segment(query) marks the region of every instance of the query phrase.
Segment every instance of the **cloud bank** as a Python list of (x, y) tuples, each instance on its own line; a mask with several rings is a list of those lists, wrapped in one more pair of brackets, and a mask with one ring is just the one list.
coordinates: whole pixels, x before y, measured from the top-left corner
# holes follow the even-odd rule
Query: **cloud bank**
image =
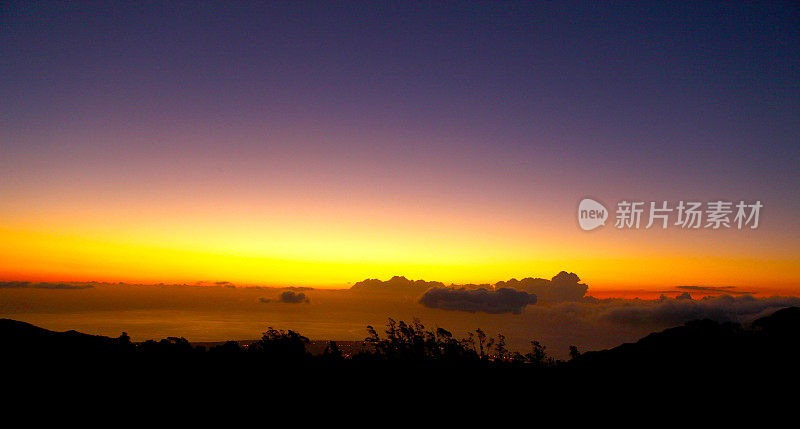
[(53, 283), (44, 283), (46, 282), (37, 283), (25, 281), (7, 281), (3, 282), (0, 282), (0, 288), (9, 289), (31, 288), (36, 289), (68, 290), (88, 289), (94, 286), (85, 284)]
[(721, 322), (742, 322), (781, 308), (800, 305), (800, 297), (780, 297), (758, 298), (749, 295), (739, 296), (722, 295), (717, 297), (708, 297), (699, 300), (685, 299), (669, 299), (652, 302), (628, 302), (619, 307), (609, 309), (601, 316), (605, 320), (621, 324), (650, 326), (679, 325), (695, 319), (710, 319)]
[(677, 289), (683, 290), (700, 292), (707, 293), (715, 293), (731, 295), (742, 295), (751, 294), (754, 292), (737, 290), (737, 288), (733, 286), (677, 286)]
[[(498, 291), (505, 288), (525, 292), (531, 295), (536, 295), (540, 303), (578, 302), (584, 300), (589, 286), (580, 282), (580, 278), (576, 274), (563, 271), (550, 279), (536, 278), (526, 278), (519, 280), (513, 278), (507, 281), (500, 281), (494, 285), (486, 284), (450, 284), (449, 289)], [(410, 280), (402, 276), (395, 276), (385, 282), (378, 279), (368, 279), (354, 284), (349, 290), (356, 292), (387, 293), (409, 295), (418, 295), (435, 288), (446, 288), (444, 284), (438, 281)]]
[(498, 282), (495, 286), (496, 289), (505, 288), (510, 288), (536, 295), (540, 303), (548, 303), (571, 302), (581, 301), (584, 297), (588, 290), (588, 286), (580, 282), (580, 278), (574, 273), (562, 271), (549, 280), (541, 278), (525, 278), (521, 280), (513, 279), (506, 282)]
[(433, 281), (429, 282), (422, 280), (410, 280), (403, 276), (395, 276), (385, 282), (378, 279), (368, 279), (355, 283), (350, 289), (350, 291), (359, 292), (371, 292), (394, 293), (406, 294), (421, 293), (431, 288), (444, 287), (444, 283)]
[(503, 313), (512, 313), (519, 314), (526, 305), (536, 303), (537, 297), (526, 292), (514, 290), (509, 288), (502, 288), (495, 291), (489, 291), (485, 289), (470, 290), (463, 288), (458, 289), (437, 287), (430, 289), (420, 298), (419, 302), (426, 307), (470, 312)]

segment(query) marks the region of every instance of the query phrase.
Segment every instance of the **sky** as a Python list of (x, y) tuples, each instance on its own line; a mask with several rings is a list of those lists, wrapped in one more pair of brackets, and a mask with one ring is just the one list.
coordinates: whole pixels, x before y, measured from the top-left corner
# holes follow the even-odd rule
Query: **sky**
[[(800, 150), (800, 6), (795, 2), (728, 4), (590, 2), (501, 3), (475, 2), (393, 4), (313, 2), (4, 2), (0, 7), (0, 280), (180, 283), (228, 281), (241, 285), (344, 287), (366, 278), (405, 277), (459, 283), (481, 283), (528, 277), (551, 277), (562, 270), (575, 272), (595, 289), (655, 291), (680, 285), (731, 286), (797, 292), (800, 279)], [(619, 200), (762, 202), (758, 229), (618, 229), (610, 222), (595, 231), (582, 231), (577, 222), (578, 201), (589, 196), (612, 210)]]

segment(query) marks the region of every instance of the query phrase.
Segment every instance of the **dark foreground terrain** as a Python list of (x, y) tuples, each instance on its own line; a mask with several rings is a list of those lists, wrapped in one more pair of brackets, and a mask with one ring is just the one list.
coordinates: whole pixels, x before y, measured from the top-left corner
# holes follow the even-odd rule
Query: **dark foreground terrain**
[(0, 349), (6, 385), (70, 396), (76, 388), (88, 387), (94, 392), (144, 392), (152, 398), (191, 394), (218, 397), (255, 392), (304, 397), (329, 397), (352, 392), (378, 399), (389, 392), (429, 396), (507, 394), (521, 389), (531, 395), (556, 395), (564, 392), (609, 395), (625, 389), (628, 395), (646, 391), (670, 392), (665, 386), (682, 386), (684, 394), (708, 395), (710, 391), (740, 398), (743, 386), (775, 393), (776, 384), (790, 384), (797, 379), (800, 357), (800, 307), (784, 308), (749, 325), (697, 320), (609, 350), (582, 353), (574, 349), (570, 361), (554, 361), (540, 344), (533, 342), (527, 354), (506, 351), (503, 337), (485, 338), (480, 330), (464, 339), (455, 339), (445, 330), (428, 331), (418, 321), (410, 324), (391, 321), (380, 334), (372, 327), (360, 351), (349, 356), (332, 343), (316, 356), (307, 351), (308, 340), (296, 332), (268, 329), (260, 340), (244, 346), (232, 341), (210, 347), (193, 345), (180, 337), (132, 344), (125, 334), (118, 338), (90, 335), (74, 331), (54, 332), (11, 319), (0, 319)]

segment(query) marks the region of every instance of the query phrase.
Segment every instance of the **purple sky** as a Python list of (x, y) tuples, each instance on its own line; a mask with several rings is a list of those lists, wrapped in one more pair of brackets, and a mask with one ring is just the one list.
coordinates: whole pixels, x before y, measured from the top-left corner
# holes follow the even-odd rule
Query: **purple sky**
[[(800, 166), (800, 6), (795, 2), (733, 4), (547, 3), (543, 5), (490, 3), (376, 5), (371, 2), (337, 5), (326, 2), (174, 2), (125, 3), (105, 2), (4, 2), (0, 9), (0, 205), (6, 225), (20, 224), (33, 213), (45, 221), (117, 205), (119, 210), (142, 210), (179, 200), (194, 208), (202, 204), (231, 207), (231, 217), (254, 201), (272, 200), (325, 206), (418, 205), (452, 209), (456, 214), (484, 211), (487, 222), (524, 219), (525, 213), (571, 214), (579, 199), (590, 194), (613, 204), (620, 199), (665, 200), (697, 199), (762, 200), (770, 239), (753, 240), (757, 252), (774, 245), (798, 254)], [(542, 222), (543, 215), (531, 215), (531, 222)]]

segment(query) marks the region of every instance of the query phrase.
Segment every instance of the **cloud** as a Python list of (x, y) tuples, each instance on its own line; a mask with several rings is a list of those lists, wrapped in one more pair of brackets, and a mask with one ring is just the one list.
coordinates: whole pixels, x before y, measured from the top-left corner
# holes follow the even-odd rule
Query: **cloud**
[(280, 293), (279, 298), (280, 302), (285, 303), (297, 304), (298, 303), (309, 302), (308, 298), (306, 297), (305, 293), (301, 292), (296, 292), (289, 290), (291, 291), (287, 291)]
[(281, 293), (276, 300), (274, 300), (269, 298), (261, 297), (257, 299), (263, 303), (273, 303), (271, 302), (280, 303), (294, 304), (303, 303), (308, 303), (310, 302), (308, 298), (305, 293), (289, 290)]
[(670, 299), (654, 301), (628, 302), (618, 307), (609, 309), (601, 316), (605, 320), (620, 324), (650, 326), (670, 326), (679, 325), (694, 319), (710, 319), (722, 322), (728, 321), (741, 322), (757, 317), (766, 312), (786, 307), (800, 305), (800, 297), (780, 297), (758, 298), (749, 295), (739, 296), (722, 295), (717, 297), (707, 297), (699, 300), (685, 299)]
[(377, 292), (392, 293), (411, 294), (422, 293), (431, 288), (440, 287), (444, 287), (443, 283), (434, 281), (428, 282), (421, 280), (412, 281), (402, 276), (395, 276), (385, 282), (378, 279), (368, 279), (355, 283), (349, 290), (356, 292)]
[(666, 294), (675, 294), (679, 297), (684, 296), (689, 292), (700, 294), (708, 296), (713, 295), (753, 295), (757, 293), (752, 291), (740, 290), (734, 286), (697, 286), (693, 285), (691, 286), (676, 286), (674, 290), (664, 290), (659, 292)]
[(525, 278), (521, 280), (513, 279), (506, 282), (498, 282), (495, 286), (496, 289), (507, 288), (523, 291), (536, 295), (540, 303), (578, 302), (583, 300), (588, 288), (586, 284), (580, 283), (580, 278), (574, 273), (562, 271), (550, 280), (539, 278)]
[(24, 281), (6, 281), (4, 282), (0, 282), (0, 288), (8, 289), (15, 288), (29, 288), (31, 284), (30, 282)]
[(723, 286), (719, 287), (709, 286), (677, 286), (677, 289), (684, 290), (700, 292), (709, 293), (715, 293), (733, 295), (746, 295), (751, 294), (754, 292), (736, 290), (737, 288), (733, 286)]
[(197, 281), (193, 283), (191, 283), (191, 285), (196, 286), (217, 286), (231, 288), (236, 288), (235, 284), (229, 281), (208, 281), (200, 280), (202, 281)]
[(64, 290), (75, 290), (92, 288), (92, 285), (84, 284), (54, 283), (44, 283), (46, 282), (37, 283), (22, 281), (7, 281), (3, 282), (0, 282), (0, 289), (13, 289), (30, 288), (41, 289)]
[(47, 289), (57, 289), (68, 290), (87, 289), (93, 287), (90, 285), (79, 285), (63, 283), (38, 283), (30, 286), (34, 288)]
[[(580, 279), (576, 274), (563, 271), (550, 279), (536, 278), (529, 277), (519, 280), (513, 278), (507, 281), (500, 281), (494, 285), (486, 284), (452, 284), (446, 288), (453, 289), (477, 290), (484, 289), (489, 291), (507, 288), (537, 296), (539, 303), (581, 302), (587, 299), (586, 295), (588, 288), (587, 284), (580, 283)], [(378, 279), (368, 279), (355, 283), (350, 289), (351, 291), (377, 293), (408, 295), (419, 295), (430, 289), (447, 287), (440, 281), (410, 280), (402, 276), (395, 276), (385, 282)]]
[(226, 281), (219, 281), (215, 282), (215, 285), (220, 286), (222, 286), (228, 288), (235, 288), (236, 286), (232, 282)]
[(693, 299), (690, 293), (688, 292), (684, 292), (675, 297), (678, 300), (691, 300)]
[(537, 300), (536, 296), (523, 291), (519, 291), (508, 288), (502, 288), (495, 291), (489, 291), (485, 289), (470, 290), (463, 288), (458, 289), (437, 287), (428, 290), (418, 301), (426, 307), (470, 312), (503, 313), (512, 313), (519, 314), (526, 305), (535, 304)]

